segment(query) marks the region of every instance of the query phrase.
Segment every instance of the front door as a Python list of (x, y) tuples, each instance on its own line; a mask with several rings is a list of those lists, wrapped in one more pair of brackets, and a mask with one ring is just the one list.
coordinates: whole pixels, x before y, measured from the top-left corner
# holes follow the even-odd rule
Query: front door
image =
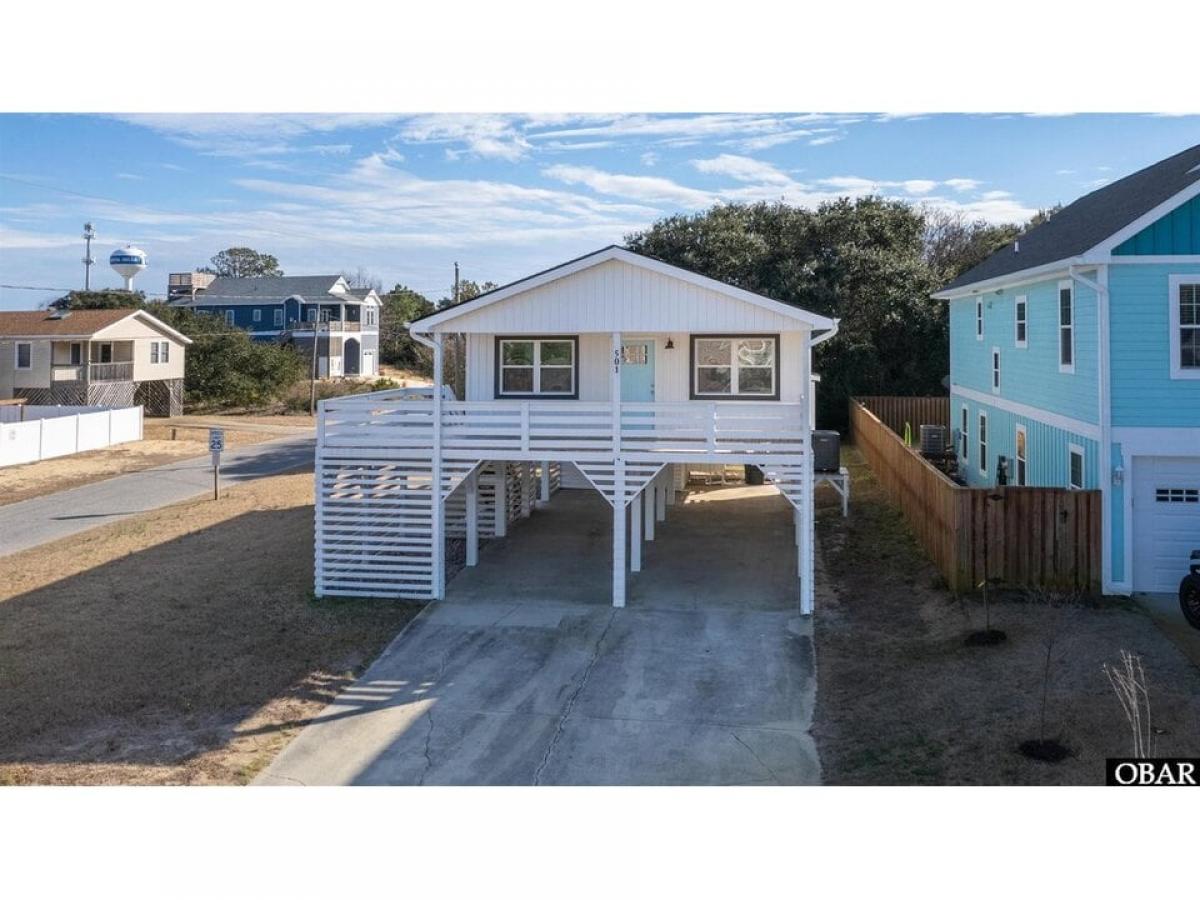
[(622, 345), (621, 388), (621, 401), (626, 402), (654, 402), (654, 341), (648, 340), (625, 340)]

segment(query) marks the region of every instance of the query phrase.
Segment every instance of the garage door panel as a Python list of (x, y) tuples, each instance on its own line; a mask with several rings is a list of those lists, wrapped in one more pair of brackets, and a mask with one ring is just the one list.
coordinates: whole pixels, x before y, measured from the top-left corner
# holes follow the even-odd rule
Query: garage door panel
[(1200, 458), (1176, 457), (1137, 457), (1134, 461), (1134, 504), (1133, 527), (1134, 567), (1134, 590), (1153, 592), (1174, 592), (1187, 568), (1188, 556), (1193, 549), (1200, 549)]

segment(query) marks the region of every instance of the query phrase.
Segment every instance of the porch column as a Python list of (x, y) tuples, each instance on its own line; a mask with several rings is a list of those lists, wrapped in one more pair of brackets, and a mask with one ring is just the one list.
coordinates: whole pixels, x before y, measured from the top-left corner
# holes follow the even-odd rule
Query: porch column
[[(443, 599), (445, 588), (445, 558), (444, 511), (441, 495), (442, 481), (442, 392), (443, 370), (443, 336), (436, 332), (433, 336), (434, 347), (433, 360), (434, 373), (432, 457), (431, 474), (431, 499), (432, 525), (431, 530), (432, 552), (431, 566), (432, 574), (432, 597), (436, 600)], [(314, 342), (317, 335), (314, 330)]]
[(814, 538), (813, 507), (813, 497), (814, 481), (811, 441), (805, 448), (804, 461), (802, 467), (802, 488), (800, 498), (800, 520), (801, 526), (799, 554), (800, 598), (800, 615), (812, 615), (814, 602), (814, 588), (813, 584), (814, 572), (813, 543)]
[(476, 469), (469, 477), (466, 487), (466, 538), (465, 561), (466, 566), (471, 567), (476, 566), (478, 562), (478, 508), (479, 486), (479, 473)]
[(540, 504), (546, 504), (549, 502), (551, 489), (550, 470), (550, 460), (543, 460), (541, 464), (540, 493)]
[(656, 484), (655, 492), (656, 504), (656, 519), (660, 522), (665, 521), (666, 513), (666, 503), (667, 491), (671, 487), (669, 479), (670, 474), (669, 467), (662, 471), (655, 480)]
[(652, 542), (655, 538), (655, 519), (656, 515), (654, 491), (654, 481), (652, 480), (642, 492), (642, 498), (637, 498), (633, 501), (636, 506), (639, 499), (644, 503), (645, 511), (644, 520), (645, 522), (645, 539)]
[[(630, 571), (635, 572), (641, 572), (642, 551), (641, 540), (642, 508), (641, 497), (635, 497), (630, 503)], [(647, 520), (647, 527), (651, 527), (652, 515)]]
[(617, 459), (614, 466), (613, 529), (612, 547), (613, 551), (613, 580), (612, 595), (614, 607), (621, 608), (625, 606), (626, 594), (626, 509), (624, 501), (625, 485), (625, 464), (623, 460)]
[(666, 505), (673, 506), (676, 502), (675, 477), (675, 472), (676, 464), (669, 464), (665, 469), (665, 485), (667, 489), (666, 498)]
[(496, 477), (496, 485), (494, 495), (495, 514), (494, 529), (494, 537), (501, 538), (506, 536), (507, 520), (507, 464), (503, 461), (497, 461), (495, 465)]
[(534, 504), (533, 463), (527, 461), (520, 463), (521, 493), (521, 518), (528, 518), (531, 514)]

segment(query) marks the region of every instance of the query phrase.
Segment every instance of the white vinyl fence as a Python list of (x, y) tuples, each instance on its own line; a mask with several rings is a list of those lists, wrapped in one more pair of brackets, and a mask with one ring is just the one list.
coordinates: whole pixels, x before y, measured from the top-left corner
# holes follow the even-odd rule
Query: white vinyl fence
[(53, 458), (141, 439), (143, 426), (143, 410), (141, 406), (117, 409), (98, 407), (25, 406), (24, 421), (0, 423), (0, 467)]

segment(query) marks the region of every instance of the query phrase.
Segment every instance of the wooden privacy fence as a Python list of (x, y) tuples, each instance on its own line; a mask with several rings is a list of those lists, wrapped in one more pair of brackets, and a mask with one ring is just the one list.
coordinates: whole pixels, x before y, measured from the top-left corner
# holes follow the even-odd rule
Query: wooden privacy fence
[(873, 413), (880, 421), (898, 435), (903, 435), (905, 424), (911, 425), (913, 442), (919, 442), (919, 425), (924, 424), (936, 424), (951, 428), (949, 397), (865, 396), (857, 398), (858, 402)]
[[(948, 424), (948, 398), (867, 398), (851, 399), (850, 414), (854, 442), (892, 500), (898, 504), (918, 539), (953, 591), (970, 591), (986, 579), (1002, 585), (1100, 592), (1101, 505), (1100, 492), (1038, 487), (969, 488), (956, 484), (909, 446), (873, 410), (879, 400), (890, 401), (878, 406), (902, 428), (909, 421), (916, 436), (920, 424)], [(919, 412), (923, 409), (940, 418), (928, 419)]]

